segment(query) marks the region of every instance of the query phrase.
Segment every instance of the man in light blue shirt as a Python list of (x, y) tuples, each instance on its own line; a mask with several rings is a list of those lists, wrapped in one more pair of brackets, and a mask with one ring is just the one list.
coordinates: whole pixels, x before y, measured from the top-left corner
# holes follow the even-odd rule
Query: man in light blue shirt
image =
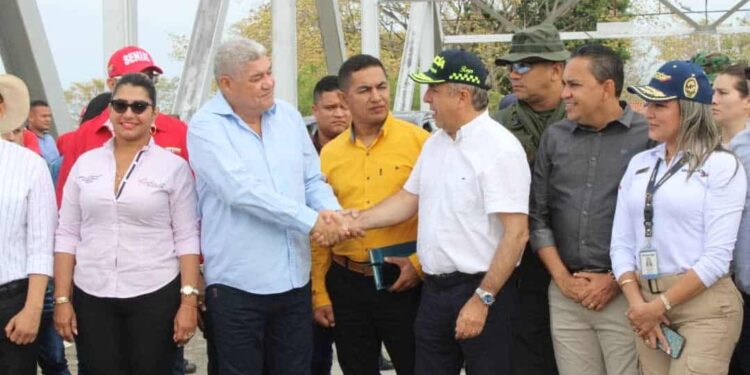
[(242, 39), (224, 43), (218, 48), (214, 63), (214, 74), (220, 91), (196, 113), (190, 122), (187, 140), (191, 163), (196, 175), (202, 222), (202, 249), (205, 260), (207, 318), (216, 350), (219, 374), (260, 374), (264, 367), (271, 373), (300, 374), (309, 372), (312, 343), (310, 275), (310, 232), (323, 233), (332, 243), (347, 235), (341, 216), (328, 210), (341, 209), (332, 191), (320, 173), (319, 160), (299, 112), (289, 104), (273, 98), (274, 80), (265, 48), (254, 41)]
[(29, 114), (27, 122), (28, 129), (35, 134), (38, 139), (41, 153), (48, 165), (57, 160), (60, 156), (55, 140), (49, 132), (52, 122), (52, 117), (50, 108), (47, 102), (40, 100), (31, 101)]

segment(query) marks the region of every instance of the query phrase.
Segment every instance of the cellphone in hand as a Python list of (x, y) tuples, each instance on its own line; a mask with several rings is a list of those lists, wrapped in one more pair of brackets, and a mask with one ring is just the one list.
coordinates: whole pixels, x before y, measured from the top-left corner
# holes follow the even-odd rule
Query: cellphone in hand
[[(685, 344), (685, 338), (674, 330), (662, 323), (660, 326), (662, 333), (666, 339), (670, 349), (672, 353), (668, 353), (673, 359), (677, 359), (680, 356)], [(664, 349), (661, 344), (657, 339), (657, 347), (661, 350), (666, 353), (665, 349)]]

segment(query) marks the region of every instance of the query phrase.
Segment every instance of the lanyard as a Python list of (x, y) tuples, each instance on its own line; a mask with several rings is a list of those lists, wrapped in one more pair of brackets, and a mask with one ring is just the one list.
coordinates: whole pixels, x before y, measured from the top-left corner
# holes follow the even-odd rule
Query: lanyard
[(653, 220), (654, 214), (653, 201), (653, 197), (656, 191), (670, 178), (687, 162), (687, 157), (683, 157), (671, 167), (657, 183), (656, 178), (662, 159), (658, 159), (655, 165), (646, 189), (646, 193), (644, 211), (644, 218), (645, 236), (649, 242), (653, 233)]
[(122, 181), (115, 197), (115, 200), (119, 199), (120, 195), (121, 195), (128, 180), (135, 168), (139, 162), (141, 157), (145, 151), (146, 150), (140, 150), (133, 162), (131, 164), (129, 169), (125, 175)]

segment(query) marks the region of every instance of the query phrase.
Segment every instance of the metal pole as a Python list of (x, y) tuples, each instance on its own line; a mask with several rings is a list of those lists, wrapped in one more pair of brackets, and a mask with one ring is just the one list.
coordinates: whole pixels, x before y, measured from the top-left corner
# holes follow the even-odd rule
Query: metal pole
[(361, 48), (362, 53), (371, 55), (375, 57), (379, 57), (380, 47), (379, 24), (378, 22), (379, 12), (378, 0), (361, 0), (361, 35), (362, 39)]
[(296, 32), (297, 28), (296, 23), (296, 0), (272, 0), (272, 60), (274, 75), (276, 80), (275, 93), (277, 97), (297, 106), (297, 49)]
[(213, 81), (212, 66), (215, 49), (221, 41), (229, 0), (201, 0), (198, 5), (189, 46), (174, 105), (172, 112), (180, 116), (183, 121), (188, 122), (190, 118), (205, 100)]
[(125, 46), (138, 44), (137, 13), (138, 0), (102, 0), (103, 20), (103, 54), (104, 64), (102, 64), (106, 76), (106, 67), (110, 57), (115, 51)]
[(0, 4), (3, 5), (0, 14), (0, 54), (6, 72), (17, 76), (23, 80), (29, 88), (31, 100), (41, 99), (48, 102), (54, 119), (51, 132), (56, 135), (73, 130), (75, 125), (65, 101), (59, 77), (48, 42), (36, 1), (20, 0), (1, 0)]

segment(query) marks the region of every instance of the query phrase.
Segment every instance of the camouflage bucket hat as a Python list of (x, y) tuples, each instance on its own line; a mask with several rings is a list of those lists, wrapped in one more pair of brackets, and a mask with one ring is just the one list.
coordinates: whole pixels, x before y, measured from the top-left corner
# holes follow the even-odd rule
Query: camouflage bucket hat
[(494, 60), (496, 65), (506, 65), (525, 60), (564, 61), (569, 58), (570, 54), (565, 48), (563, 44), (558, 31), (552, 23), (544, 23), (515, 33), (512, 38), (512, 45), (509, 53)]
[(691, 58), (690, 62), (694, 63), (702, 68), (706, 74), (711, 84), (712, 84), (718, 74), (725, 70), (731, 63), (729, 56), (721, 53), (708, 53), (704, 51), (701, 51)]

